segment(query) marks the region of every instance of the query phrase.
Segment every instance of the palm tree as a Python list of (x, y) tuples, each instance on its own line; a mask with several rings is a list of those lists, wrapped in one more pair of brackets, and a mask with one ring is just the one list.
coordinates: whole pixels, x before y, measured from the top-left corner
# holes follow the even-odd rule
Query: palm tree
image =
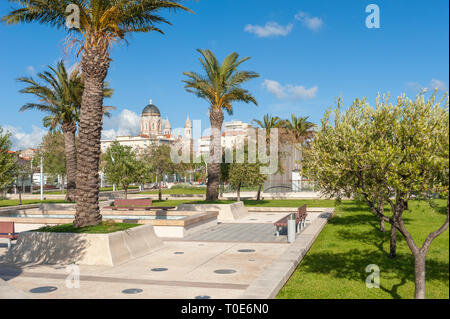
[(2, 19), (10, 24), (33, 21), (67, 30), (66, 25), (67, 15), (66, 10), (69, 5), (77, 5), (79, 13), (78, 26), (68, 30), (74, 37), (70, 44), (80, 43), (81, 66), (85, 87), (83, 91), (80, 113), (79, 130), (79, 142), (77, 161), (77, 201), (74, 227), (80, 227), (99, 224), (102, 220), (99, 207), (99, 174), (100, 142), (102, 128), (104, 85), (111, 59), (110, 54), (111, 43), (123, 40), (127, 34), (138, 32), (149, 32), (154, 31), (164, 33), (154, 24), (162, 23), (171, 24), (167, 20), (158, 14), (163, 10), (190, 10), (179, 4), (177, 0), (168, 1), (160, 0), (40, 0), (9, 0), (18, 6)]
[(212, 131), (212, 139), (210, 153), (211, 162), (208, 166), (208, 174), (206, 200), (213, 201), (218, 200), (218, 189), (219, 183), (220, 165), (222, 157), (221, 138), (221, 131), (224, 118), (223, 108), (230, 114), (233, 112), (232, 103), (236, 101), (257, 104), (255, 98), (246, 90), (241, 88), (241, 84), (253, 78), (260, 77), (257, 73), (249, 71), (239, 71), (238, 66), (251, 58), (247, 57), (239, 60), (239, 55), (234, 52), (227, 56), (220, 65), (212, 51), (199, 49), (197, 50), (203, 57), (199, 59), (207, 75), (202, 75), (195, 72), (186, 72), (182, 73), (189, 79), (183, 80), (186, 90), (208, 101), (210, 105), (209, 110), (209, 114)]
[[(266, 130), (266, 143), (269, 142), (270, 138), (270, 131), (275, 128), (280, 128), (283, 126), (284, 122), (280, 117), (276, 116), (272, 116), (269, 114), (265, 114), (262, 121), (261, 120), (253, 119), (252, 123), (253, 122), (259, 126), (261, 128)], [(261, 191), (265, 180), (261, 178), (261, 183), (258, 184), (257, 192), (257, 196), (256, 200), (259, 201), (261, 196)]]
[(303, 148), (308, 146), (314, 134), (314, 129), (317, 125), (309, 121), (308, 122), (308, 117), (296, 117), (293, 112), (291, 115), (291, 120), (285, 120), (283, 125), (285, 129), (287, 129), (295, 148), (300, 151), (300, 158), (299, 162), (300, 168), (300, 183), (299, 187), (302, 188), (302, 179), (303, 177), (301, 173), (302, 169)]
[[(38, 78), (42, 80), (43, 84), (39, 83), (31, 77), (21, 77), (17, 79), (18, 81), (30, 85), (20, 91), (20, 93), (36, 95), (39, 99), (38, 103), (26, 103), (20, 109), (21, 112), (28, 110), (36, 109), (50, 114), (43, 118), (43, 125), (53, 131), (60, 128), (64, 136), (66, 161), (67, 191), (66, 200), (71, 201), (75, 201), (76, 197), (76, 184), (77, 162), (75, 136), (81, 105), (81, 98), (84, 87), (82, 77), (78, 66), (69, 74), (67, 71), (63, 61), (58, 61), (56, 68), (49, 66), (50, 71), (46, 71), (37, 75)], [(104, 91), (105, 98), (112, 96), (113, 90), (106, 85)], [(105, 107), (105, 115), (109, 115)]]
[(291, 120), (284, 120), (283, 126), (290, 132), (292, 138), (294, 143), (298, 143), (302, 144), (304, 143), (308, 143), (312, 137), (314, 133), (314, 129), (317, 125), (309, 121), (308, 122), (308, 117), (296, 117), (293, 112), (291, 115)]
[(267, 130), (268, 131), (273, 128), (277, 128), (281, 126), (283, 123), (283, 121), (277, 116), (272, 117), (270, 114), (269, 114), (264, 115), (262, 122), (261, 120), (253, 119), (253, 122), (258, 125), (262, 128)]

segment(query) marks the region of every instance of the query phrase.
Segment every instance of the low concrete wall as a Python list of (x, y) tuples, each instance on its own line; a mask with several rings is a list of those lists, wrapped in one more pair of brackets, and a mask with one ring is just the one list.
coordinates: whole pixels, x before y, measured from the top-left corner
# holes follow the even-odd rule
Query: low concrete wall
[(243, 202), (237, 202), (230, 204), (182, 204), (178, 205), (177, 210), (180, 211), (200, 211), (204, 212), (209, 211), (219, 211), (218, 220), (221, 221), (233, 221), (244, 217), (248, 215), (248, 209), (245, 207)]
[(191, 225), (185, 226), (154, 226), (155, 232), (158, 237), (167, 238), (182, 238), (196, 232), (207, 228), (212, 227), (217, 225), (217, 217), (212, 219), (206, 220)]
[(2, 261), (9, 263), (70, 264), (91, 265), (98, 265), (113, 266), (127, 261), (131, 259), (145, 255), (149, 253), (154, 249), (163, 245), (162, 240), (157, 237), (152, 224), (147, 224), (123, 231), (107, 234), (84, 234), (62, 233), (28, 232), (21, 233), (17, 242), (12, 248), (4, 257)]

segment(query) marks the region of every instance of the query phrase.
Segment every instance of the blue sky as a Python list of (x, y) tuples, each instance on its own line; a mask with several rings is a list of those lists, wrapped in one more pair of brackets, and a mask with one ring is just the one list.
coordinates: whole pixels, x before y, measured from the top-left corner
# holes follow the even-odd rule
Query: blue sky
[[(173, 128), (182, 127), (187, 115), (208, 124), (206, 102), (185, 91), (182, 81), (184, 71), (201, 71), (196, 48), (210, 48), (221, 59), (233, 51), (252, 58), (241, 68), (258, 72), (262, 76), (245, 85), (255, 96), (259, 107), (238, 103), (234, 105), (234, 115), (225, 117), (225, 121), (236, 119), (248, 122), (267, 113), (287, 118), (292, 112), (299, 116), (309, 116), (312, 121), (319, 123), (325, 110), (332, 105), (338, 96), (342, 96), (347, 106), (354, 98), (367, 96), (372, 103), (378, 92), (390, 92), (394, 97), (403, 92), (412, 97), (423, 87), (437, 87), (448, 92), (449, 78), (449, 34), (448, 1), (440, 0), (422, 1), (406, 0), (386, 1), (336, 0), (307, 1), (225, 0), (219, 1), (207, 0), (189, 1), (184, 3), (196, 13), (164, 14), (174, 26), (161, 25), (166, 34), (136, 34), (127, 39), (129, 44), (118, 44), (112, 50), (112, 63), (107, 79), (115, 90), (115, 95), (104, 103), (117, 106), (112, 119), (104, 122), (105, 131), (110, 135), (138, 129), (135, 125), (138, 116), (150, 99), (160, 108), (163, 118), (169, 117)], [(28, 25), (0, 26), (2, 45), (0, 52), (0, 125), (12, 131), (15, 148), (23, 148), (39, 143), (44, 130), (41, 124), (42, 115), (39, 111), (18, 112), (20, 106), (34, 99), (18, 92), (23, 86), (14, 80), (20, 76), (31, 75), (45, 70), (48, 64), (54, 65), (58, 59), (64, 57), (64, 32), (33, 23)], [(364, 10), (372, 2), (380, 7), (380, 29), (368, 29), (364, 23), (368, 14)], [(0, 5), (0, 15), (6, 15), (11, 5), (3, 0)], [(69, 55), (65, 55), (69, 67), (76, 61)]]

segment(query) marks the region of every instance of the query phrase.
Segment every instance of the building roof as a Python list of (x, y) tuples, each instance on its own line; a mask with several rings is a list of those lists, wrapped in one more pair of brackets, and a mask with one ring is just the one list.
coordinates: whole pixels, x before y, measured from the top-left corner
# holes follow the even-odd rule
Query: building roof
[(161, 116), (159, 109), (152, 103), (152, 100), (150, 100), (150, 103), (143, 109), (142, 114), (155, 115)]
[(185, 128), (192, 128), (192, 126), (191, 122), (189, 118), (189, 116), (187, 116), (187, 118), (185, 122)]

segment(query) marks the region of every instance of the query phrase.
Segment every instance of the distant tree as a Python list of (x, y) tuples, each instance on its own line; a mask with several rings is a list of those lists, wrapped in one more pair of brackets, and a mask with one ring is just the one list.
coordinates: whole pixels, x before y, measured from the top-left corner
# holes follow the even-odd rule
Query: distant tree
[(33, 172), (31, 160), (27, 160), (20, 157), (20, 151), (15, 152), (15, 165), (13, 170), (14, 180), (14, 185), (19, 195), (19, 205), (22, 205), (22, 194), (24, 187), (25, 183), (32, 180), (32, 176)]
[(162, 181), (165, 174), (174, 174), (176, 166), (173, 162), (171, 158), (171, 148), (167, 145), (163, 144), (158, 146), (153, 146), (146, 150), (145, 151), (142, 158), (146, 162), (148, 166), (149, 172), (157, 177), (158, 183), (158, 199), (162, 201)]
[[(257, 73), (249, 71), (239, 71), (238, 66), (251, 58), (247, 57), (239, 60), (239, 55), (234, 52), (227, 56), (221, 65), (211, 50), (198, 50), (202, 57), (200, 60), (206, 75), (202, 75), (195, 72), (186, 72), (182, 73), (188, 78), (183, 81), (187, 91), (195, 94), (209, 103), (209, 114), (212, 131), (212, 137), (210, 151), (210, 157), (212, 160), (208, 165), (208, 175), (206, 199), (210, 201), (214, 201), (218, 199), (218, 193), (220, 170), (220, 159), (222, 158), (221, 133), (224, 116), (223, 110), (225, 109), (231, 115), (233, 111), (232, 103), (237, 102), (252, 103), (257, 105), (256, 99), (250, 94), (248, 90), (241, 88), (242, 84), (254, 78), (259, 77)], [(220, 154), (215, 154), (213, 150), (220, 150)]]
[(11, 148), (12, 144), (10, 138), (11, 134), (9, 132), (5, 132), (3, 128), (0, 125), (0, 190), (4, 191), (7, 186), (12, 184), (14, 180), (14, 172), (16, 165), (16, 160), (15, 153), (11, 152)]
[(114, 184), (120, 185), (124, 188), (125, 198), (127, 198), (129, 185), (136, 183), (141, 183), (145, 174), (145, 166), (143, 161), (139, 160), (135, 151), (129, 146), (120, 145), (118, 141), (114, 141), (106, 151), (104, 156), (105, 164), (105, 174), (108, 181)]
[(280, 128), (284, 123), (285, 122), (279, 118), (281, 117), (276, 116), (272, 116), (269, 114), (265, 114), (262, 121), (257, 119), (253, 119), (253, 122), (263, 129), (266, 129), (269, 134), (272, 128)]
[(231, 186), (235, 187), (237, 194), (237, 200), (240, 201), (240, 191), (242, 186), (250, 186), (248, 187), (256, 186), (258, 190), (257, 200), (261, 199), (260, 198), (261, 187), (266, 180), (268, 175), (261, 173), (261, 168), (263, 165), (256, 156), (256, 163), (249, 163), (248, 158), (248, 146), (246, 143), (244, 146), (244, 155), (242, 164), (237, 162), (236, 153), (236, 149), (233, 150), (233, 163), (225, 163), (225, 160), (221, 165), (221, 180), (227, 180)]
[[(317, 182), (323, 193), (331, 196), (360, 195), (373, 213), (379, 218), (391, 224), (404, 238), (414, 257), (415, 285), (415, 298), (425, 298), (425, 270), (426, 255), (433, 240), (448, 229), (449, 223), (449, 102), (447, 94), (440, 101), (436, 101), (436, 92), (427, 100), (422, 92), (412, 101), (403, 95), (398, 97), (396, 105), (389, 103), (388, 97), (378, 97), (374, 109), (365, 100), (356, 99), (350, 108), (342, 113), (340, 100), (331, 120), (331, 110), (327, 110), (321, 126), (305, 156), (305, 174)], [(403, 219), (404, 212), (408, 210), (408, 201), (415, 197), (430, 198), (439, 193), (447, 197), (447, 213), (446, 220), (439, 229), (428, 234), (422, 246), (418, 246), (409, 232)], [(391, 216), (386, 215), (380, 201), (389, 204), (392, 212)]]
[[(59, 131), (51, 131), (44, 136), (41, 144), (38, 151), (37, 156), (35, 156), (35, 162), (34, 166), (39, 166), (38, 162), (42, 155), (43, 166), (44, 172), (48, 174), (52, 177), (56, 177), (61, 176), (62, 184), (61, 182), (63, 194), (64, 192), (64, 182), (66, 175), (66, 163), (65, 136)], [(67, 201), (74, 201), (75, 199), (69, 196), (67, 191), (66, 198)]]

